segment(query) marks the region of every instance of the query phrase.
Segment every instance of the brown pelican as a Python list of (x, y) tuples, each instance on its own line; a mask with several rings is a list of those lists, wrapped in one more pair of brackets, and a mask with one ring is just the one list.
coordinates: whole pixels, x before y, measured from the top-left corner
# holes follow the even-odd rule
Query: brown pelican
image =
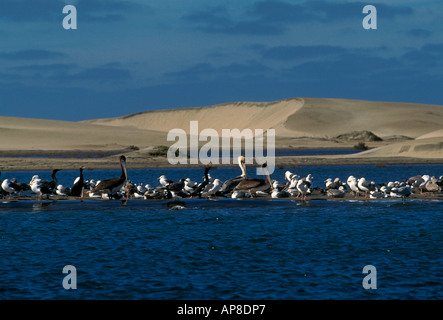
[(72, 196), (84, 198), (83, 197), (84, 183), (83, 170), (86, 168), (82, 166), (79, 170), (80, 171), (80, 175), (78, 179), (79, 180), (76, 180), (70, 192), (71, 197)]
[(241, 175), (230, 179), (224, 182), (222, 186), (219, 191), (220, 193), (225, 194), (229, 193), (234, 190), (234, 189), (242, 180), (247, 179), (247, 174), (245, 164), (245, 157), (243, 156), (239, 156), (238, 159), (238, 165), (239, 165), (242, 172), (242, 174)]
[(103, 197), (103, 193), (108, 193), (109, 197), (109, 199), (112, 199), (122, 187), (126, 182), (127, 178), (126, 159), (127, 158), (123, 155), (121, 156), (120, 157), (120, 164), (122, 172), (120, 177), (119, 178), (115, 178), (103, 180), (99, 183), (92, 189), (91, 193), (101, 192), (102, 194), (102, 199)]
[(266, 179), (245, 179), (239, 182), (237, 186), (234, 189), (234, 191), (239, 191), (248, 192), (250, 193), (252, 197), (259, 191), (265, 191), (273, 188), (271, 179), (269, 175), (269, 172), (267, 168), (267, 163), (262, 163), (261, 167), (266, 177)]

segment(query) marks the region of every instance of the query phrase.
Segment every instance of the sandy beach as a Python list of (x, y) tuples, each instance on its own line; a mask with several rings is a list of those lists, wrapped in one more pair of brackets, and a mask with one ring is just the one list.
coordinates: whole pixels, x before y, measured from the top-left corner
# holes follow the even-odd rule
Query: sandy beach
[(416, 163), (441, 163), (443, 156), (443, 106), (417, 104), (378, 102), (340, 99), (294, 98), (271, 102), (236, 102), (213, 106), (142, 112), (117, 118), (99, 119), (76, 122), (22, 118), (0, 117), (0, 171), (29, 170), (74, 169), (83, 166), (93, 169), (118, 168), (118, 155), (123, 154), (128, 158), (128, 168), (172, 167), (165, 157), (154, 157), (148, 154), (153, 147), (160, 145), (170, 146), (174, 141), (166, 141), (169, 130), (177, 128), (189, 133), (189, 121), (198, 121), (199, 131), (209, 128), (214, 130), (221, 135), (222, 129), (274, 129), (276, 149), (288, 149), (353, 148), (358, 142), (364, 142), (370, 149), (359, 154), (327, 156), (289, 156), (276, 158), (276, 166), (376, 164), (380, 165)]

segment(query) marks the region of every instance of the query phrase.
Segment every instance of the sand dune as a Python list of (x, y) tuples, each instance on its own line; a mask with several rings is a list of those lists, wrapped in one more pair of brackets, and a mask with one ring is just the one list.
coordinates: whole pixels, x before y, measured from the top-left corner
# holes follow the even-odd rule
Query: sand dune
[(420, 136), (415, 139), (419, 140), (422, 139), (439, 138), (443, 137), (443, 129), (441, 129), (439, 130), (433, 131)]
[(134, 128), (124, 128), (101, 126), (91, 124), (74, 122), (36, 119), (7, 117), (0, 117), (0, 149), (5, 151), (14, 150), (32, 151), (36, 150), (43, 151), (47, 150), (51, 151), (60, 150), (119, 150), (124, 149), (132, 145), (139, 146), (149, 146), (154, 143), (161, 144), (165, 138), (165, 134), (156, 132), (151, 130), (142, 130)]
[[(4, 152), (51, 151), (125, 151), (129, 153), (129, 146), (138, 146), (142, 151), (156, 145), (169, 145), (173, 143), (166, 140), (167, 132), (174, 128), (180, 128), (188, 132), (190, 121), (195, 120), (199, 121), (199, 131), (209, 127), (221, 133), (221, 129), (275, 129), (277, 148), (329, 148), (352, 147), (361, 132), (366, 131), (383, 139), (381, 142), (367, 142), (372, 150), (353, 156), (355, 158), (411, 157), (435, 159), (443, 156), (443, 106), (401, 103), (393, 103), (338, 99), (293, 98), (272, 102), (237, 102), (205, 107), (143, 112), (116, 118), (100, 119), (76, 122), (4, 117), (0, 117), (0, 152)], [(355, 139), (349, 138), (349, 133), (355, 134)], [(348, 137), (340, 140), (339, 135)]]
[[(120, 127), (123, 126), (167, 132), (172, 129), (179, 128), (189, 133), (190, 121), (199, 121), (199, 131), (208, 128), (214, 129), (221, 134), (221, 129), (232, 129), (236, 128), (240, 130), (247, 128), (252, 130), (257, 129), (267, 129), (272, 128), (281, 129), (281, 126), (288, 116), (296, 112), (303, 107), (303, 99), (296, 98), (267, 103), (263, 102), (242, 102), (195, 108), (186, 108), (169, 110), (151, 111), (115, 118), (91, 120), (85, 121), (85, 123)], [(282, 134), (277, 130), (276, 135)]]
[(359, 158), (402, 157), (418, 158), (435, 159), (443, 159), (443, 140), (442, 136), (437, 138), (423, 139), (417, 140), (413, 140), (390, 144), (390, 145), (380, 147), (370, 150), (353, 155), (348, 156), (351, 158)]
[(367, 130), (382, 138), (394, 135), (414, 138), (436, 130), (443, 129), (443, 107), (430, 105), (401, 103), (374, 102), (368, 101), (337, 99), (303, 98), (294, 98), (273, 102), (247, 102), (231, 103), (206, 107), (144, 112), (119, 118), (101, 119), (85, 121), (86, 123), (116, 126), (123, 126), (160, 131), (168, 131), (174, 128), (181, 128), (188, 132), (190, 120), (199, 120), (199, 129), (212, 128), (220, 132), (224, 128), (253, 129), (260, 128), (265, 129), (274, 128), (278, 137), (306, 137), (325, 138), (329, 139), (344, 133), (355, 131)]

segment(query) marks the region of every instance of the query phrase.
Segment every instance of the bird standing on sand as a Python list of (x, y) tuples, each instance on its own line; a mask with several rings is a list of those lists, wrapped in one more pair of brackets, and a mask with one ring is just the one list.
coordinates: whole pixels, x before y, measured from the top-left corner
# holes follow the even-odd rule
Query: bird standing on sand
[(197, 186), (193, 192), (191, 192), (190, 196), (192, 197), (196, 196), (201, 197), (203, 191), (210, 182), (209, 171), (211, 168), (210, 166), (206, 166), (204, 172), (204, 181)]
[(102, 193), (102, 199), (104, 193), (108, 193), (109, 199), (115, 198), (117, 194), (121, 189), (124, 184), (126, 183), (127, 179), (126, 157), (123, 154), (121, 157), (120, 155), (121, 176), (117, 178), (108, 179), (100, 181), (93, 189), (90, 193), (94, 193), (98, 192)]
[(5, 179), (1, 184), (1, 188), (8, 194), (9, 194), (9, 199), (11, 199), (13, 192), (14, 194), (16, 190), (11, 186), (11, 181), (9, 179)]
[(301, 198), (304, 201), (306, 201), (307, 197), (307, 195), (309, 192), (310, 188), (310, 184), (306, 181), (302, 179), (299, 179), (297, 185), (297, 190), (300, 192)]
[(365, 192), (365, 199), (367, 199), (370, 191), (375, 191), (375, 184), (369, 181), (368, 181), (363, 177), (358, 180), (358, 184), (357, 185), (360, 190), (364, 192)]
[(358, 184), (357, 179), (353, 176), (351, 176), (347, 178), (347, 183), (350, 189), (354, 192), (355, 196), (355, 197), (359, 197), (360, 193), (360, 191), (358, 187)]
[(159, 182), (162, 186), (166, 186), (173, 183), (173, 181), (168, 179), (167, 179), (165, 175), (162, 175), (158, 178), (156, 178), (160, 181)]
[(52, 172), (51, 176), (53, 181), (39, 180), (38, 186), (39, 184), (39, 190), (40, 198), (42, 195), (46, 195), (48, 200), (49, 199), (49, 195), (51, 195), (55, 193), (58, 183), (58, 181), (56, 177), (56, 173), (62, 169), (54, 169)]
[(70, 195), (72, 196), (79, 197), (83, 198), (84, 182), (83, 170), (86, 168), (82, 166), (79, 170), (80, 174), (79, 178), (75, 180), (73, 187), (71, 188)]

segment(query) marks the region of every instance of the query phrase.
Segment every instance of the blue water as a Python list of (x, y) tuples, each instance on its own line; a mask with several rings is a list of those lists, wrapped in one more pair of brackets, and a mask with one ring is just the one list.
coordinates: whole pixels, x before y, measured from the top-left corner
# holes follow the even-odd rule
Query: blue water
[[(129, 200), (125, 206), (119, 201), (63, 201), (39, 203), (32, 201), (0, 203), (0, 299), (326, 299), (443, 299), (443, 229), (442, 224), (443, 202), (418, 200), (348, 201), (311, 200), (305, 203), (288, 200), (236, 200), (232, 199), (210, 200), (188, 199), (184, 210), (169, 210), (165, 201)], [(367, 166), (338, 166), (283, 168), (276, 169), (273, 178), (283, 181), (284, 171), (289, 170), (300, 175), (313, 174), (315, 185), (320, 187), (327, 177), (346, 179), (348, 175), (363, 176), (378, 183), (393, 180), (401, 180), (417, 174), (442, 175), (443, 165), (397, 166), (385, 167)], [(174, 180), (184, 176), (201, 182), (202, 169), (165, 169), (131, 170), (129, 165), (129, 177), (132, 181), (158, 185), (156, 178), (163, 174)], [(63, 268), (72, 264), (77, 270), (77, 289), (63, 289)], [(377, 289), (363, 289), (362, 282), (365, 276), (362, 271), (367, 264), (376, 267)], [(29, 181), (34, 173), (49, 179), (51, 174), (47, 172), (2, 172), (2, 178), (16, 177), (20, 181)], [(84, 178), (102, 179), (120, 175), (118, 170), (87, 170)], [(213, 176), (224, 179), (238, 174), (239, 168), (219, 168), (210, 172)], [(78, 171), (59, 171), (59, 183), (70, 186)]]

